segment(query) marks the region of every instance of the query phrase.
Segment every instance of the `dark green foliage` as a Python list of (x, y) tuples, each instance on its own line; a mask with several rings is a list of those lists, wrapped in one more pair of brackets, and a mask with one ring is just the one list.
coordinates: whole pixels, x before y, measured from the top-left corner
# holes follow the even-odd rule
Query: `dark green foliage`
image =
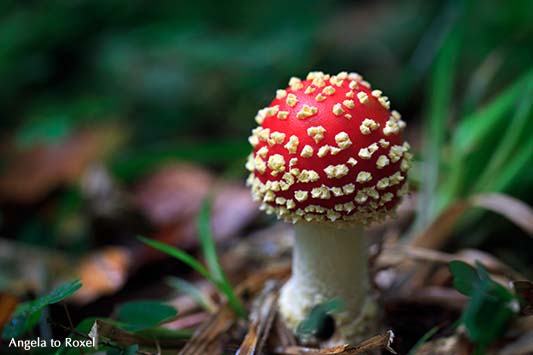
[(63, 284), (49, 293), (32, 301), (23, 303), (18, 306), (11, 320), (4, 328), (2, 336), (4, 340), (6, 340), (19, 337), (33, 328), (40, 320), (42, 310), (49, 305), (57, 303), (69, 297), (82, 287), (81, 281), (77, 278), (76, 280)]
[(154, 327), (165, 321), (169, 320), (177, 315), (177, 312), (175, 308), (166, 304), (156, 301), (134, 301), (132, 302), (124, 303), (117, 309), (117, 320), (125, 325), (121, 328), (131, 331), (137, 331)]
[(467, 296), (472, 296), (473, 291), (475, 287), (479, 284), (480, 278), (476, 270), (470, 265), (460, 261), (452, 261), (449, 265), (450, 271), (453, 276), (453, 285), (457, 291)]
[(135, 355), (137, 354), (139, 350), (139, 346), (135, 344), (136, 345), (129, 346), (126, 348), (122, 349), (112, 348), (107, 351), (107, 355)]
[(450, 263), (450, 271), (453, 277), (454, 287), (460, 292), (470, 297), (468, 304), (462, 315), (461, 322), (466, 329), (469, 339), (476, 344), (476, 352), (482, 354), (489, 345), (501, 336), (510, 320), (518, 311), (519, 305), (517, 297), (505, 288), (491, 279), (486, 270), (480, 263), (477, 263), (475, 269), (466, 263), (459, 261), (454, 261)]

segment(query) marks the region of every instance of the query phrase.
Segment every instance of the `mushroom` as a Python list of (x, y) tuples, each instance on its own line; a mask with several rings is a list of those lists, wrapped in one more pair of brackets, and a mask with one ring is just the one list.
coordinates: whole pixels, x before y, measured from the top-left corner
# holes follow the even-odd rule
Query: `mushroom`
[(253, 130), (249, 140), (254, 149), (245, 164), (250, 173), (247, 183), (251, 187), (253, 198), (261, 204), (260, 209), (294, 224), (295, 238), (291, 279), (282, 288), (279, 300), (280, 313), (288, 327), (294, 331), (314, 307), (331, 299), (339, 299), (343, 305), (342, 310), (332, 315), (335, 325), (333, 336), (328, 340), (328, 345), (359, 341), (373, 331), (377, 323), (377, 307), (369, 287), (367, 267), (367, 241), (363, 235), (363, 228), (391, 216), (402, 197), (408, 190), (406, 179), (412, 156), (409, 152), (409, 144), (403, 141), (402, 133), (405, 123), (397, 111), (391, 111), (389, 99), (379, 90), (372, 90), (369, 84), (359, 74), (343, 72), (332, 76), (319, 72), (310, 72), (305, 80), (292, 77), (286, 89), (277, 90), (275, 98), (269, 106), (260, 110), (255, 118), (259, 126)]

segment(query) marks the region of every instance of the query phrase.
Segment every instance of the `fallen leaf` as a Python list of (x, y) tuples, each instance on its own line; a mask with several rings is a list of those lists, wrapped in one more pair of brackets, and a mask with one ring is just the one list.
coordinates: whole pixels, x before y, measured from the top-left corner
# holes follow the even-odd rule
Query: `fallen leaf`
[[(236, 316), (229, 306), (227, 302), (220, 307), (216, 313), (210, 316), (208, 320), (201, 325), (195, 332), (193, 336), (186, 345), (179, 353), (179, 355), (201, 355), (215, 353), (219, 353), (221, 335), (227, 331), (236, 322)], [(290, 268), (287, 264), (282, 266), (267, 268), (258, 273), (253, 273), (247, 278), (235, 287), (236, 294), (240, 296), (245, 293), (253, 295), (261, 290), (269, 279), (285, 279), (290, 273)]]
[(346, 345), (342, 345), (324, 349), (319, 349), (296, 346), (291, 346), (283, 348), (279, 348), (275, 349), (275, 353), (285, 355), (347, 355), (364, 354), (370, 351), (380, 349), (384, 349), (394, 354), (397, 354), (391, 347), (394, 336), (393, 332), (390, 330), (384, 333), (374, 336), (354, 346)]
[(9, 320), (10, 320), (13, 313), (19, 302), (18, 298), (8, 293), (0, 293), (0, 335), (4, 327)]
[(266, 341), (268, 337), (273, 324), (274, 318), (276, 315), (279, 283), (274, 281), (266, 283), (263, 291), (255, 301), (253, 307), (250, 318), (250, 322), (247, 333), (241, 345), (235, 355), (248, 355), (261, 354)]
[(108, 340), (116, 342), (123, 346), (129, 346), (137, 344), (141, 346), (145, 346), (153, 348), (159, 347), (166, 348), (177, 348), (183, 345), (183, 339), (163, 339), (157, 340), (124, 330), (114, 325), (102, 320), (96, 320), (88, 335), (89, 337), (94, 339), (96, 344), (97, 345)]
[(211, 351), (220, 347), (219, 341), (221, 335), (229, 329), (234, 323), (236, 318), (234, 312), (228, 304), (225, 304), (213, 315), (197, 329), (192, 338), (188, 341), (186, 345), (179, 353), (179, 355), (200, 355), (214, 353)]
[(186, 249), (198, 246), (198, 241), (196, 231), (196, 219), (203, 201), (207, 198), (213, 199), (212, 206), (211, 222), (214, 238), (219, 241), (235, 235), (246, 226), (258, 215), (259, 211), (252, 199), (248, 188), (238, 184), (217, 181), (214, 177), (203, 168), (190, 164), (175, 164), (162, 168), (137, 185), (132, 192), (134, 204), (147, 216), (149, 220), (158, 230), (153, 239)]
[(130, 253), (127, 249), (120, 247), (108, 247), (102, 250), (94, 252), (86, 256), (81, 260), (74, 273), (80, 277), (84, 286), (71, 299), (75, 302), (83, 304), (90, 302), (99, 297), (113, 293), (121, 289), (127, 280), (128, 272), (132, 262)]
[(21, 203), (30, 203), (41, 199), (52, 190), (60, 185), (67, 184), (78, 178), (88, 165), (106, 155), (110, 151), (120, 142), (121, 136), (114, 128), (107, 127), (91, 128), (91, 131), (81, 131), (72, 135), (61, 141), (47, 145), (36, 146), (26, 150), (13, 147), (6, 149), (5, 155), (9, 157), (7, 164), (0, 174), (0, 200)]
[(426, 229), (414, 237), (410, 244), (413, 246), (431, 249), (440, 249), (447, 241), (448, 237), (456, 222), (468, 208), (469, 204), (464, 201), (458, 201), (449, 206), (443, 211), (439, 215)]
[(524, 230), (529, 236), (533, 236), (533, 209), (525, 203), (511, 196), (498, 193), (493, 193), (489, 194), (481, 194), (473, 196), (469, 200), (473, 206), (480, 207), (502, 215)]
[(135, 205), (139, 207), (154, 225), (159, 226), (169, 225), (187, 221), (198, 212), (202, 202), (206, 197), (209, 191), (210, 187), (214, 182), (213, 176), (205, 170), (192, 164), (174, 164), (160, 169), (138, 184), (133, 191), (133, 200)]
[(513, 197), (504, 194), (496, 193), (488, 193), (475, 195), (465, 200), (459, 200), (444, 209), (426, 229), (414, 237), (410, 243), (412, 246), (421, 247), (432, 249), (439, 249), (443, 247), (448, 240), (450, 234), (459, 218), (470, 208), (477, 207), (483, 208), (502, 215), (521, 228), (529, 235), (533, 237), (533, 209), (523, 202)]

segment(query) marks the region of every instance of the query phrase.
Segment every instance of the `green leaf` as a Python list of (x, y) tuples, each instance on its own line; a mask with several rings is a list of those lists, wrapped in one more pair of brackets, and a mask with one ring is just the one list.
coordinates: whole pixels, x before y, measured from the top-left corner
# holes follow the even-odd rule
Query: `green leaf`
[(472, 296), (462, 316), (462, 322), (466, 329), (469, 339), (476, 344), (478, 348), (482, 351), (501, 336), (507, 325), (515, 313), (512, 307), (514, 296), (507, 290), (490, 279), (483, 277), (476, 287), (472, 290)]
[(448, 265), (453, 276), (453, 283), (455, 288), (460, 292), (471, 297), (466, 308), (463, 313), (461, 320), (467, 331), (469, 339), (477, 345), (477, 351), (481, 352), (501, 335), (507, 324), (514, 314), (518, 305), (516, 297), (509, 291), (505, 288), (491, 279), (489, 274), (482, 264), (476, 261), (476, 269), (461, 261), (453, 261)]
[[(494, 180), (494, 177), (499, 175), (499, 173), (506, 170), (508, 162), (512, 159), (516, 152), (521, 150), (519, 149), (524, 146), (520, 138), (524, 132), (530, 132), (532, 115), (533, 102), (532, 98), (533, 92), (533, 83), (524, 92), (521, 99), (518, 103), (517, 108), (506, 129), (502, 134), (499, 140), (495, 144), (496, 148), (489, 161), (488, 165), (479, 177), (477, 191), (490, 191), (489, 187)], [(530, 139), (529, 135), (526, 139)]]
[(326, 339), (328, 335), (323, 333), (331, 329), (326, 329), (328, 326), (327, 321), (330, 315), (333, 313), (341, 311), (344, 307), (344, 305), (342, 301), (338, 299), (332, 299), (328, 301), (314, 306), (306, 318), (298, 325), (297, 333), (300, 338), (320, 337), (322, 333)]
[(30, 120), (22, 125), (17, 132), (15, 137), (15, 141), (18, 146), (22, 148), (30, 148), (39, 144), (48, 144), (60, 141), (66, 137), (71, 133), (71, 126), (66, 116), (56, 115), (58, 116), (46, 117), (41, 117), (38, 119)]
[(57, 303), (69, 297), (82, 287), (81, 279), (77, 279), (61, 285), (49, 293), (32, 301), (23, 303), (17, 307), (13, 316), (9, 323), (5, 327), (2, 336), (5, 340), (18, 337), (33, 328), (39, 321), (42, 309), (49, 305)]
[(453, 261), (449, 263), (449, 268), (451, 273), (453, 277), (453, 285), (456, 290), (463, 294), (467, 296), (471, 296), (474, 288), (479, 283), (480, 279), (477, 272), (473, 267), (466, 263), (461, 261)]
[(193, 334), (193, 330), (179, 329), (172, 329), (164, 327), (157, 327), (153, 328), (144, 329), (134, 332), (137, 334), (143, 336), (147, 338), (161, 340), (167, 340), (190, 339)]
[(135, 301), (122, 304), (117, 311), (117, 316), (119, 321), (125, 323), (124, 330), (135, 331), (154, 327), (176, 316), (177, 312), (175, 308), (169, 305), (156, 301), (145, 300), (141, 301)]
[(139, 345), (135, 344), (135, 345), (130, 346), (125, 349), (124, 348), (123, 354), (126, 355), (136, 355), (139, 350)]
[(506, 162), (505, 169), (500, 170), (496, 176), (492, 176), (485, 190), (490, 191), (503, 191), (516, 184), (519, 183), (529, 186), (529, 181), (523, 179), (528, 176), (521, 173), (532, 167), (531, 162), (533, 158), (533, 141), (531, 139), (524, 144), (521, 149), (516, 152), (510, 160)]

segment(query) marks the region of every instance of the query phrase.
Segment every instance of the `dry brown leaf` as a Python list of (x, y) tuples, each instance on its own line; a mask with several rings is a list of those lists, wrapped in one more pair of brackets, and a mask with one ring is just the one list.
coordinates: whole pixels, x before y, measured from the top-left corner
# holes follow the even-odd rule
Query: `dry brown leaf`
[(159, 347), (167, 349), (176, 349), (183, 345), (184, 341), (180, 339), (175, 340), (167, 339), (156, 340), (133, 333), (127, 331), (117, 327), (107, 322), (100, 320), (96, 320), (91, 329), (88, 336), (95, 339), (96, 346), (103, 341), (110, 340), (116, 342), (122, 346), (129, 346), (137, 344), (142, 347), (158, 348)]
[(211, 223), (214, 236), (216, 240), (223, 240), (236, 234), (258, 214), (258, 208), (253, 202), (248, 189), (238, 184), (219, 182), (208, 172), (203, 168), (190, 164), (178, 163), (161, 168), (135, 187), (133, 191), (133, 202), (147, 217), (159, 231), (154, 237), (158, 240), (187, 249), (197, 246), (198, 242), (196, 235), (196, 218), (203, 201), (209, 196), (212, 200)]
[(225, 304), (213, 315), (196, 330), (193, 336), (179, 353), (179, 355), (200, 355), (211, 354), (213, 350), (219, 348), (220, 346), (219, 342), (221, 334), (227, 331), (235, 322), (235, 315), (227, 303)]
[(473, 196), (469, 199), (472, 205), (477, 207), (481, 207), (504, 216), (522, 229), (531, 236), (533, 236), (533, 209), (525, 203), (511, 196), (498, 193), (492, 193), (490, 194), (481, 194)]
[[(236, 320), (234, 312), (230, 309), (229, 305), (226, 303), (220, 307), (218, 311), (214, 314), (196, 330), (193, 336), (179, 354), (182, 355), (202, 355), (216, 353), (216, 349), (220, 349), (220, 336), (230, 328)], [(253, 295), (261, 290), (268, 279), (285, 279), (290, 273), (290, 265), (281, 265), (283, 266), (270, 267), (259, 273), (255, 273), (251, 275), (241, 283), (235, 287), (235, 291), (239, 296), (246, 292), (253, 296)]]
[(19, 303), (19, 299), (10, 294), (6, 293), (0, 293), (0, 335), (3, 329), (6, 324), (10, 319), (15, 309)]
[(60, 185), (69, 183), (78, 178), (87, 166), (106, 155), (121, 139), (121, 135), (114, 129), (109, 127), (94, 128), (89, 131), (79, 132), (58, 143), (35, 147), (24, 151), (13, 149), (5, 153), (10, 155), (9, 162), (0, 175), (0, 200), (21, 203), (30, 203), (41, 199), (53, 189)]
[(533, 235), (533, 210), (530, 206), (515, 198), (504, 194), (494, 193), (473, 195), (466, 200), (459, 200), (452, 204), (442, 211), (438, 217), (423, 231), (414, 237), (410, 244), (417, 247), (423, 247), (431, 249), (440, 249), (445, 245), (452, 230), (457, 221), (463, 214), (468, 209), (472, 207), (480, 207), (501, 214), (520, 227), (531, 236)]
[(180, 316), (179, 318), (173, 321), (165, 323), (163, 326), (165, 328), (178, 330), (181, 329), (186, 329), (193, 328), (207, 321), (211, 313), (204, 312), (200, 312), (184, 316), (181, 316), (182, 314), (181, 309), (176, 308), (180, 310)]
[(348, 355), (363, 354), (370, 351), (380, 349), (384, 349), (394, 354), (397, 354), (391, 347), (394, 336), (393, 332), (390, 330), (382, 334), (377, 335), (366, 340), (355, 346), (346, 345), (342, 345), (324, 349), (319, 349), (296, 346), (292, 346), (283, 348), (277, 348), (274, 353), (285, 355)]
[(152, 174), (136, 186), (133, 192), (133, 201), (155, 226), (161, 226), (173, 224), (186, 221), (197, 213), (203, 200), (207, 195), (211, 186), (214, 182), (214, 178), (210, 173), (203, 169), (191, 164), (174, 164), (160, 169)]
[(492, 255), (477, 249), (463, 249), (454, 254), (444, 252), (436, 250), (408, 245), (396, 245), (391, 247), (386, 246), (378, 258), (376, 264), (377, 269), (381, 269), (408, 263), (415, 261), (420, 261), (434, 263), (447, 264), (455, 260), (461, 260), (474, 266), (476, 261), (480, 262), (493, 274), (505, 276), (511, 280), (516, 280), (525, 279), (525, 277)]
[(108, 247), (104, 249), (90, 254), (82, 259), (77, 267), (75, 274), (82, 279), (83, 287), (71, 297), (72, 301), (84, 304), (92, 301), (101, 296), (111, 294), (121, 289), (127, 280), (129, 270), (132, 262), (131, 257), (131, 253), (126, 249), (122, 247)]
[(416, 247), (421, 247), (431, 249), (440, 249), (447, 241), (447, 239), (455, 224), (459, 217), (466, 211), (469, 206), (465, 201), (458, 201), (449, 206), (443, 211), (440, 214), (426, 229), (414, 237), (410, 244)]

